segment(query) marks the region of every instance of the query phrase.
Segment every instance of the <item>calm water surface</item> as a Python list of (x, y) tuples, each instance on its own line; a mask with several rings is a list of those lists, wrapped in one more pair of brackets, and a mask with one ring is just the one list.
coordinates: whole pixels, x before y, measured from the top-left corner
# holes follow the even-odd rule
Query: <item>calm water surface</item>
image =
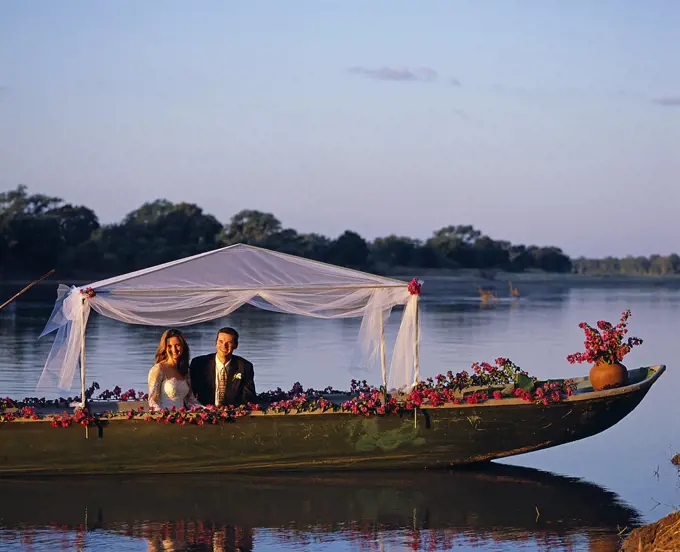
[[(421, 374), (425, 377), (468, 368), (472, 362), (507, 356), (539, 378), (583, 375), (589, 367), (568, 364), (564, 356), (582, 349), (583, 335), (577, 326), (580, 321), (616, 320), (625, 308), (632, 308), (631, 333), (646, 341), (624, 359), (629, 367), (666, 363), (668, 370), (629, 417), (602, 434), (568, 445), (510, 458), (483, 469), (435, 473), (270, 478), (256, 477), (185, 477), (27, 481), (0, 481), (0, 549), (35, 550), (324, 550), (577, 550), (616, 551), (621, 530), (662, 517), (680, 505), (680, 478), (669, 459), (680, 450), (680, 381), (674, 361), (680, 349), (677, 321), (680, 313), (680, 290), (670, 285), (571, 287), (564, 285), (524, 284), (520, 301), (504, 299), (493, 305), (481, 305), (471, 289), (462, 289), (452, 281), (441, 279), (426, 282), (422, 304)], [(378, 384), (380, 375), (355, 373), (347, 369), (359, 326), (359, 320), (327, 321), (242, 309), (225, 319), (185, 328), (193, 355), (213, 351), (216, 328), (234, 325), (242, 334), (239, 353), (255, 363), (258, 392), (299, 381), (306, 387), (347, 389), (350, 378), (360, 376)], [(33, 396), (52, 337), (36, 340), (52, 309), (56, 285), (33, 290), (0, 315), (0, 396)], [(87, 335), (88, 379), (105, 388), (143, 389), (162, 328), (130, 326), (92, 314)], [(395, 312), (389, 321), (388, 336), (393, 339), (401, 312)], [(16, 291), (11, 287), (0, 288), (0, 299)]]

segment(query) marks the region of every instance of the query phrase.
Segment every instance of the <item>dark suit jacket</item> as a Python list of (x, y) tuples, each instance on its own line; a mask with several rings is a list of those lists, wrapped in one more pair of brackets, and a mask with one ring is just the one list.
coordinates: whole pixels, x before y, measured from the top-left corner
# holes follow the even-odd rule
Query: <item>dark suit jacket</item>
[[(233, 355), (227, 369), (227, 385), (224, 404), (238, 406), (250, 402), (255, 404), (256, 398), (253, 364), (242, 357)], [(195, 357), (190, 363), (189, 372), (192, 390), (198, 401), (204, 405), (215, 405), (215, 384), (216, 374), (215, 353)], [(235, 378), (236, 374), (241, 374), (241, 378)]]

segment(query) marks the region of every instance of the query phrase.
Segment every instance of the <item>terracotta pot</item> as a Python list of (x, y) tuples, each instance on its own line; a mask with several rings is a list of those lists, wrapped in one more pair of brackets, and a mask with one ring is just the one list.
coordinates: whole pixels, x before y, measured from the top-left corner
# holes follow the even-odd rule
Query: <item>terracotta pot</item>
[(602, 362), (594, 365), (590, 371), (589, 378), (592, 386), (595, 391), (599, 391), (605, 389), (619, 387), (628, 384), (628, 373), (626, 367), (619, 362), (609, 363)]

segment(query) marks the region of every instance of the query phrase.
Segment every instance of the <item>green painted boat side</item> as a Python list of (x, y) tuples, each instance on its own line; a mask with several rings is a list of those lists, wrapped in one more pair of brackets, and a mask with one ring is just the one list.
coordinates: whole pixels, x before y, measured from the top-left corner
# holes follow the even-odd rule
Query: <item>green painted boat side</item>
[(426, 407), (409, 414), (365, 417), (344, 413), (315, 413), (248, 415), (233, 422), (207, 426), (163, 424), (138, 420), (114, 419), (105, 421), (85, 432), (84, 427), (52, 428), (47, 421), (18, 421), (0, 424), (0, 477), (10, 475), (192, 473), (438, 468), (493, 460), (568, 443), (600, 433), (622, 420), (636, 407), (666, 368), (661, 365), (631, 371), (631, 384), (621, 388), (597, 392), (581, 392), (562, 402), (541, 406), (513, 399), (506, 399), (474, 405), (450, 405), (433, 408)]

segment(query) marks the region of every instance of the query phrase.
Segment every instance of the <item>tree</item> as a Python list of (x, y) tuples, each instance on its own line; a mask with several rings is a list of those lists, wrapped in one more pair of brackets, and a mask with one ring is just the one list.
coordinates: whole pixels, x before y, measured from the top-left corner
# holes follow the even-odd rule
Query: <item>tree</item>
[(168, 242), (175, 242), (183, 245), (211, 246), (217, 245), (219, 233), (222, 227), (221, 223), (213, 216), (204, 214), (202, 208), (194, 204), (182, 203), (176, 205), (170, 210), (158, 217), (153, 227), (155, 233), (163, 235)]
[(565, 273), (572, 271), (572, 263), (568, 256), (564, 255), (561, 249), (556, 247), (528, 248), (534, 259), (534, 267), (549, 272)]
[(475, 258), (475, 268), (485, 268), (508, 267), (510, 259), (509, 252), (497, 242), (486, 236), (481, 236), (475, 240), (474, 244)]
[(195, 204), (185, 203), (174, 204), (166, 200), (157, 200), (150, 203), (146, 203), (126, 216), (122, 224), (106, 226), (96, 237), (100, 251), (100, 262), (105, 271), (116, 265), (120, 268), (132, 270), (174, 260), (209, 250), (218, 245), (218, 238), (222, 225), (214, 216), (204, 214), (202, 209)]
[(18, 185), (16, 190), (5, 192), (0, 195), (0, 217), (24, 215), (34, 216), (43, 215), (60, 206), (64, 202), (61, 198), (49, 196), (41, 194), (35, 194), (28, 196), (26, 185)]
[(533, 258), (527, 251), (525, 245), (513, 245), (508, 243), (504, 248), (508, 254), (508, 270), (512, 271), (521, 272), (529, 268), (533, 265)]
[(227, 244), (244, 243), (256, 245), (261, 244), (275, 234), (281, 231), (281, 222), (272, 214), (254, 210), (242, 210), (232, 217), (229, 224), (224, 227), (221, 239), (223, 243)]
[(137, 209), (132, 211), (126, 215), (122, 223), (124, 225), (136, 224), (149, 225), (156, 223), (160, 219), (175, 210), (175, 205), (171, 202), (165, 199), (157, 199), (154, 201), (145, 203)]
[(28, 195), (26, 186), (20, 185), (14, 190), (0, 194), (0, 255), (3, 265), (8, 265), (17, 270), (45, 270), (54, 266), (62, 246), (60, 229), (56, 218), (49, 214), (63, 203), (60, 198), (38, 194)]
[(303, 234), (298, 235), (297, 244), (298, 250), (297, 254), (303, 257), (320, 261), (326, 261), (332, 243), (330, 239), (319, 234), (313, 233)]
[(5, 250), (2, 256), (17, 268), (34, 271), (44, 271), (54, 267), (60, 253), (62, 244), (58, 222), (57, 218), (44, 216), (17, 215), (11, 218), (3, 225), (2, 233), (5, 238)]
[(90, 239), (92, 233), (100, 227), (97, 216), (91, 209), (83, 206), (72, 206), (70, 203), (49, 212), (49, 216), (56, 218), (64, 244), (68, 246), (76, 246)]
[(433, 237), (426, 241), (426, 245), (440, 252), (443, 258), (449, 261), (453, 266), (466, 267), (474, 267), (476, 263), (476, 259), (477, 255), (473, 249), (474, 242), (481, 237), (481, 232), (475, 229), (470, 225), (462, 225), (458, 226), (450, 225), (440, 229), (433, 234)]
[(331, 242), (328, 254), (328, 262), (341, 266), (355, 268), (359, 269), (367, 266), (370, 252), (366, 241), (358, 234), (352, 231), (347, 230), (335, 240)]
[(405, 237), (399, 237), (392, 234), (383, 238), (376, 238), (371, 246), (372, 253), (375, 260), (391, 266), (412, 266), (416, 260), (417, 252), (421, 245), (420, 241)]

